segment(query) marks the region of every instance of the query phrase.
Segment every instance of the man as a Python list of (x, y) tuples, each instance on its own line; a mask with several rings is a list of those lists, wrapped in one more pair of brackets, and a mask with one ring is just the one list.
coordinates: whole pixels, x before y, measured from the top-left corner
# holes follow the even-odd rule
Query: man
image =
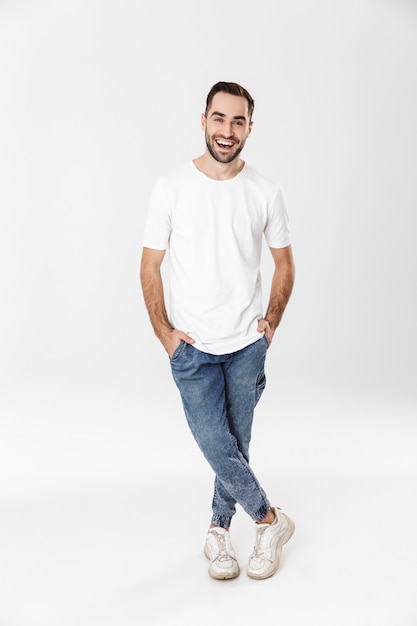
[[(285, 201), (280, 186), (264, 177), (242, 160), (241, 153), (252, 128), (253, 99), (246, 89), (235, 83), (219, 82), (209, 92), (201, 124), (205, 133), (206, 149), (202, 155), (158, 180), (152, 193), (145, 230), (141, 266), (141, 280), (145, 303), (155, 332), (169, 355), (174, 380), (180, 392), (187, 421), (195, 439), (215, 473), (215, 480), (211, 522), (203, 551), (210, 561), (209, 574), (216, 579), (235, 578), (240, 571), (230, 537), (229, 528), (238, 502), (255, 522), (255, 544), (246, 573), (254, 579), (268, 578), (278, 569), (282, 547), (294, 533), (294, 522), (278, 508), (272, 506), (249, 464), (249, 446), (254, 409), (265, 387), (264, 360), (290, 296), (294, 279), (294, 266), (289, 237)], [(260, 266), (262, 242), (264, 236), (271, 251), (275, 267), (266, 315), (262, 313)], [(170, 265), (169, 316), (165, 307), (161, 265), (168, 248)]]

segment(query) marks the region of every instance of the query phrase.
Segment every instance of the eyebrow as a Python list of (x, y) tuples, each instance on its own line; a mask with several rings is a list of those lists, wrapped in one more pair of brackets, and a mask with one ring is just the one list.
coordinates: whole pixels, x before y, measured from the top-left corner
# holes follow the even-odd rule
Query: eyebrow
[[(226, 114), (219, 112), (215, 111), (209, 117), (218, 116), (225, 118), (226, 116)], [(241, 120), (246, 121), (246, 117), (242, 115), (236, 115), (238, 116), (233, 116), (233, 119)]]

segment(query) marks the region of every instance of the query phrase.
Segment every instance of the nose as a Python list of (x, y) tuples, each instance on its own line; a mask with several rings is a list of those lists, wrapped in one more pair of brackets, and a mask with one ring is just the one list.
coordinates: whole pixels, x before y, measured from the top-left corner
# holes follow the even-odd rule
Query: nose
[(233, 133), (234, 134), (232, 122), (224, 124), (223, 129), (225, 134), (225, 138), (227, 139), (233, 137)]

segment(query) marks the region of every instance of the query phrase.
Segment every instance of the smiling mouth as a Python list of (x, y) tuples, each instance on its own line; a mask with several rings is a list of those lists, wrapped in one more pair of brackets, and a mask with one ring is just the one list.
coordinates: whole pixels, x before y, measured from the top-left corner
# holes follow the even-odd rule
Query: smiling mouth
[(216, 139), (216, 143), (220, 149), (226, 149), (226, 150), (231, 148), (234, 146), (234, 142), (230, 142), (222, 140)]

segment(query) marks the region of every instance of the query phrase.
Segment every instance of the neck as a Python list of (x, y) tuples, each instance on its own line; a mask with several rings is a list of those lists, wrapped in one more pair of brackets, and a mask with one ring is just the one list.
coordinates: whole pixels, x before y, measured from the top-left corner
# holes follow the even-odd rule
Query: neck
[(230, 163), (222, 163), (215, 160), (207, 150), (204, 154), (193, 160), (194, 165), (204, 174), (210, 178), (217, 180), (226, 180), (234, 177), (241, 172), (245, 164), (245, 163), (239, 156)]

